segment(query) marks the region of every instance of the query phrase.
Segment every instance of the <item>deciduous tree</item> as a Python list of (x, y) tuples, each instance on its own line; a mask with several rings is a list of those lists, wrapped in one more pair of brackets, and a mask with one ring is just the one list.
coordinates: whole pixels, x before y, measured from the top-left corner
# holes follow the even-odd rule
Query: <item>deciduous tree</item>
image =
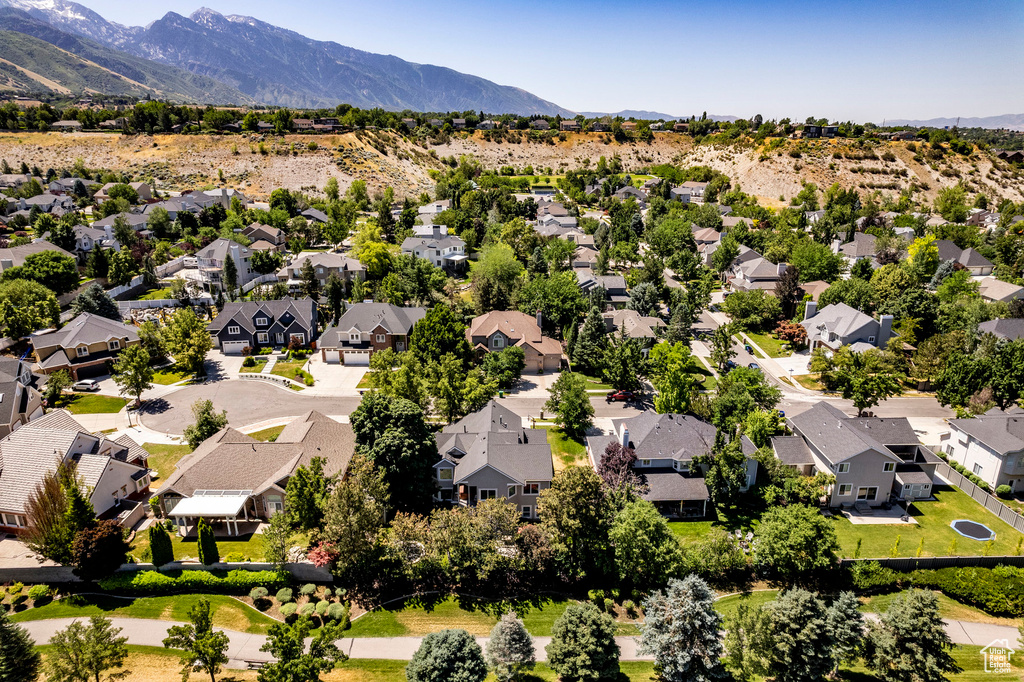
[(769, 576), (784, 583), (799, 583), (835, 568), (839, 546), (835, 531), (831, 523), (817, 512), (814, 508), (802, 505), (792, 505), (785, 507), (772, 507), (762, 518), (756, 532), (755, 564)]
[(213, 630), (210, 603), (207, 599), (202, 598), (188, 610), (189, 623), (184, 625), (175, 625), (168, 628), (168, 636), (163, 641), (164, 648), (181, 650), (182, 679), (187, 679), (191, 673), (209, 673), (212, 682), (216, 682), (216, 676), (221, 670), (221, 666), (229, 662), (226, 653), (230, 643), (226, 632)]
[(591, 424), (594, 412), (586, 387), (586, 380), (584, 376), (578, 373), (564, 371), (549, 389), (549, 397), (543, 407), (556, 415), (556, 421), (565, 433), (571, 436), (581, 436)]
[(184, 436), (189, 445), (193, 450), (200, 444), (223, 428), (227, 426), (227, 420), (226, 411), (222, 410), (219, 414), (215, 412), (212, 400), (197, 400), (191, 407), (193, 415), (195, 421), (185, 429)]
[(101, 616), (92, 616), (87, 623), (75, 620), (66, 628), (56, 633), (50, 640), (51, 650), (46, 660), (47, 678), (56, 682), (100, 682), (104, 679), (113, 681), (126, 677), (130, 671), (125, 670), (114, 673), (109, 671), (123, 666), (128, 654), (127, 637), (118, 636), (123, 629), (113, 627), (111, 620)]
[(347, 660), (348, 656), (341, 652), (335, 641), (341, 638), (344, 622), (333, 622), (324, 624), (314, 632), (307, 651), (305, 640), (313, 631), (313, 624), (308, 616), (302, 616), (292, 624), (280, 623), (270, 627), (267, 640), (260, 650), (271, 654), (275, 660), (261, 669), (257, 676), (258, 682), (307, 682), (320, 679), (320, 675), (333, 669), (337, 663)]
[(139, 343), (122, 349), (114, 361), (111, 374), (121, 393), (135, 398), (135, 403), (139, 404), (142, 392), (151, 388), (153, 384), (154, 371), (150, 365), (150, 355)]
[(586, 575), (595, 578), (604, 570), (607, 563), (608, 534), (612, 512), (610, 501), (601, 479), (590, 467), (568, 467), (554, 476), (550, 488), (541, 491), (538, 502), (538, 514), (541, 519), (541, 527), (554, 553), (556, 562), (565, 576), (576, 578)]

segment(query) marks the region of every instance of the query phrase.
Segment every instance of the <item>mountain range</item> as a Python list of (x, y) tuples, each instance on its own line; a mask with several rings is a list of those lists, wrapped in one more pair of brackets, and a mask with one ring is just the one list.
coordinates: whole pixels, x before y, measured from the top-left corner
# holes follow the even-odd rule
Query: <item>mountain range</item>
[(1024, 114), (1007, 114), (1003, 115), (986, 117), (936, 118), (925, 120), (911, 120), (905, 119), (885, 120), (885, 126), (900, 126), (933, 127), (937, 128), (958, 126), (962, 128), (1006, 129), (1017, 131), (1024, 131)]
[[(247, 16), (221, 14), (203, 7), (188, 17), (172, 12), (145, 27), (132, 27), (110, 22), (86, 7), (69, 0), (0, 0), (0, 7), (9, 8), (0, 22), (0, 30), (16, 31), (30, 35), (94, 63), (100, 47), (150, 63), (132, 63), (139, 72), (158, 73), (156, 67), (173, 67), (220, 84), (201, 99), (168, 86), (160, 89), (182, 95), (185, 100), (224, 104), (255, 102), (300, 108), (333, 107), (340, 103), (397, 110), (409, 109), (422, 112), (478, 110), (493, 113), (541, 114), (571, 116), (575, 113), (517, 87), (505, 86), (444, 67), (409, 62), (393, 56), (370, 53), (331, 42), (313, 40), (302, 35)], [(112, 54), (103, 52), (103, 58), (112, 61)], [(233, 93), (234, 100), (218, 99)], [(45, 23), (50, 30), (45, 32), (39, 23)]]

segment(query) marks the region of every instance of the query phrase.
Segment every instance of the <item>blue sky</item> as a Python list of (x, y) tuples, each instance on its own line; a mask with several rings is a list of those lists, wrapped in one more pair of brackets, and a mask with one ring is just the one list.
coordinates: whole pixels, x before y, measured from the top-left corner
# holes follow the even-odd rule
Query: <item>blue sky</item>
[(126, 3), (122, 0), (83, 0), (85, 4), (113, 22), (136, 25), (149, 23), (171, 10), (188, 15), (203, 3), (221, 13), (247, 15), (320, 39), (423, 63), (442, 65), (523, 89), (575, 111), (653, 110), (675, 115), (707, 113), (801, 119), (810, 116), (881, 123), (883, 119), (998, 115), (1024, 112), (1024, 3), (1019, 0), (899, 0), (810, 2), (805, 0), (694, 2), (656, 0), (468, 1), (377, 0), (373, 2), (322, 0), (316, 4), (265, 0), (167, 0)]

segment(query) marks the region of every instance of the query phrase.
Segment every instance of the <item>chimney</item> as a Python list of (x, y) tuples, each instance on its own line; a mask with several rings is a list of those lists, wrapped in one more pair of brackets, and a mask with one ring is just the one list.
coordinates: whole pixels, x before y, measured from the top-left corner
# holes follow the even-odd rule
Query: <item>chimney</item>
[(877, 342), (877, 347), (884, 348), (892, 335), (893, 315), (882, 315), (879, 322), (880, 326)]
[(538, 328), (542, 329), (542, 312), (539, 308), (536, 312), (536, 321)]
[(784, 275), (788, 269), (790, 267), (788, 263), (782, 262), (777, 264), (777, 272), (780, 277)]
[(434, 239), (439, 239), (442, 235), (441, 230), (441, 226), (437, 225), (432, 225), (432, 234)]
[(839, 238), (835, 238), (832, 242), (832, 246), (831, 247), (833, 254), (838, 254), (841, 246), (841, 242)]
[(805, 305), (805, 314), (804, 319), (805, 321), (812, 318), (816, 315), (817, 311), (817, 303), (813, 301), (807, 301)]
[(624, 448), (628, 448), (630, 438), (628, 428), (623, 424), (621, 428), (620, 443)]

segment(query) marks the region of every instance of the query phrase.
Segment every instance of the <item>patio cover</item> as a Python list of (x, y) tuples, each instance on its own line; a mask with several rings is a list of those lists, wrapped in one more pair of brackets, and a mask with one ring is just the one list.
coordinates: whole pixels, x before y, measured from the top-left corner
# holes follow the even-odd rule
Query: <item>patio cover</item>
[[(235, 518), (243, 509), (251, 493), (244, 491), (197, 491), (194, 497), (181, 499), (168, 514), (172, 517), (202, 517)], [(209, 494), (212, 492), (222, 492), (225, 494)]]

